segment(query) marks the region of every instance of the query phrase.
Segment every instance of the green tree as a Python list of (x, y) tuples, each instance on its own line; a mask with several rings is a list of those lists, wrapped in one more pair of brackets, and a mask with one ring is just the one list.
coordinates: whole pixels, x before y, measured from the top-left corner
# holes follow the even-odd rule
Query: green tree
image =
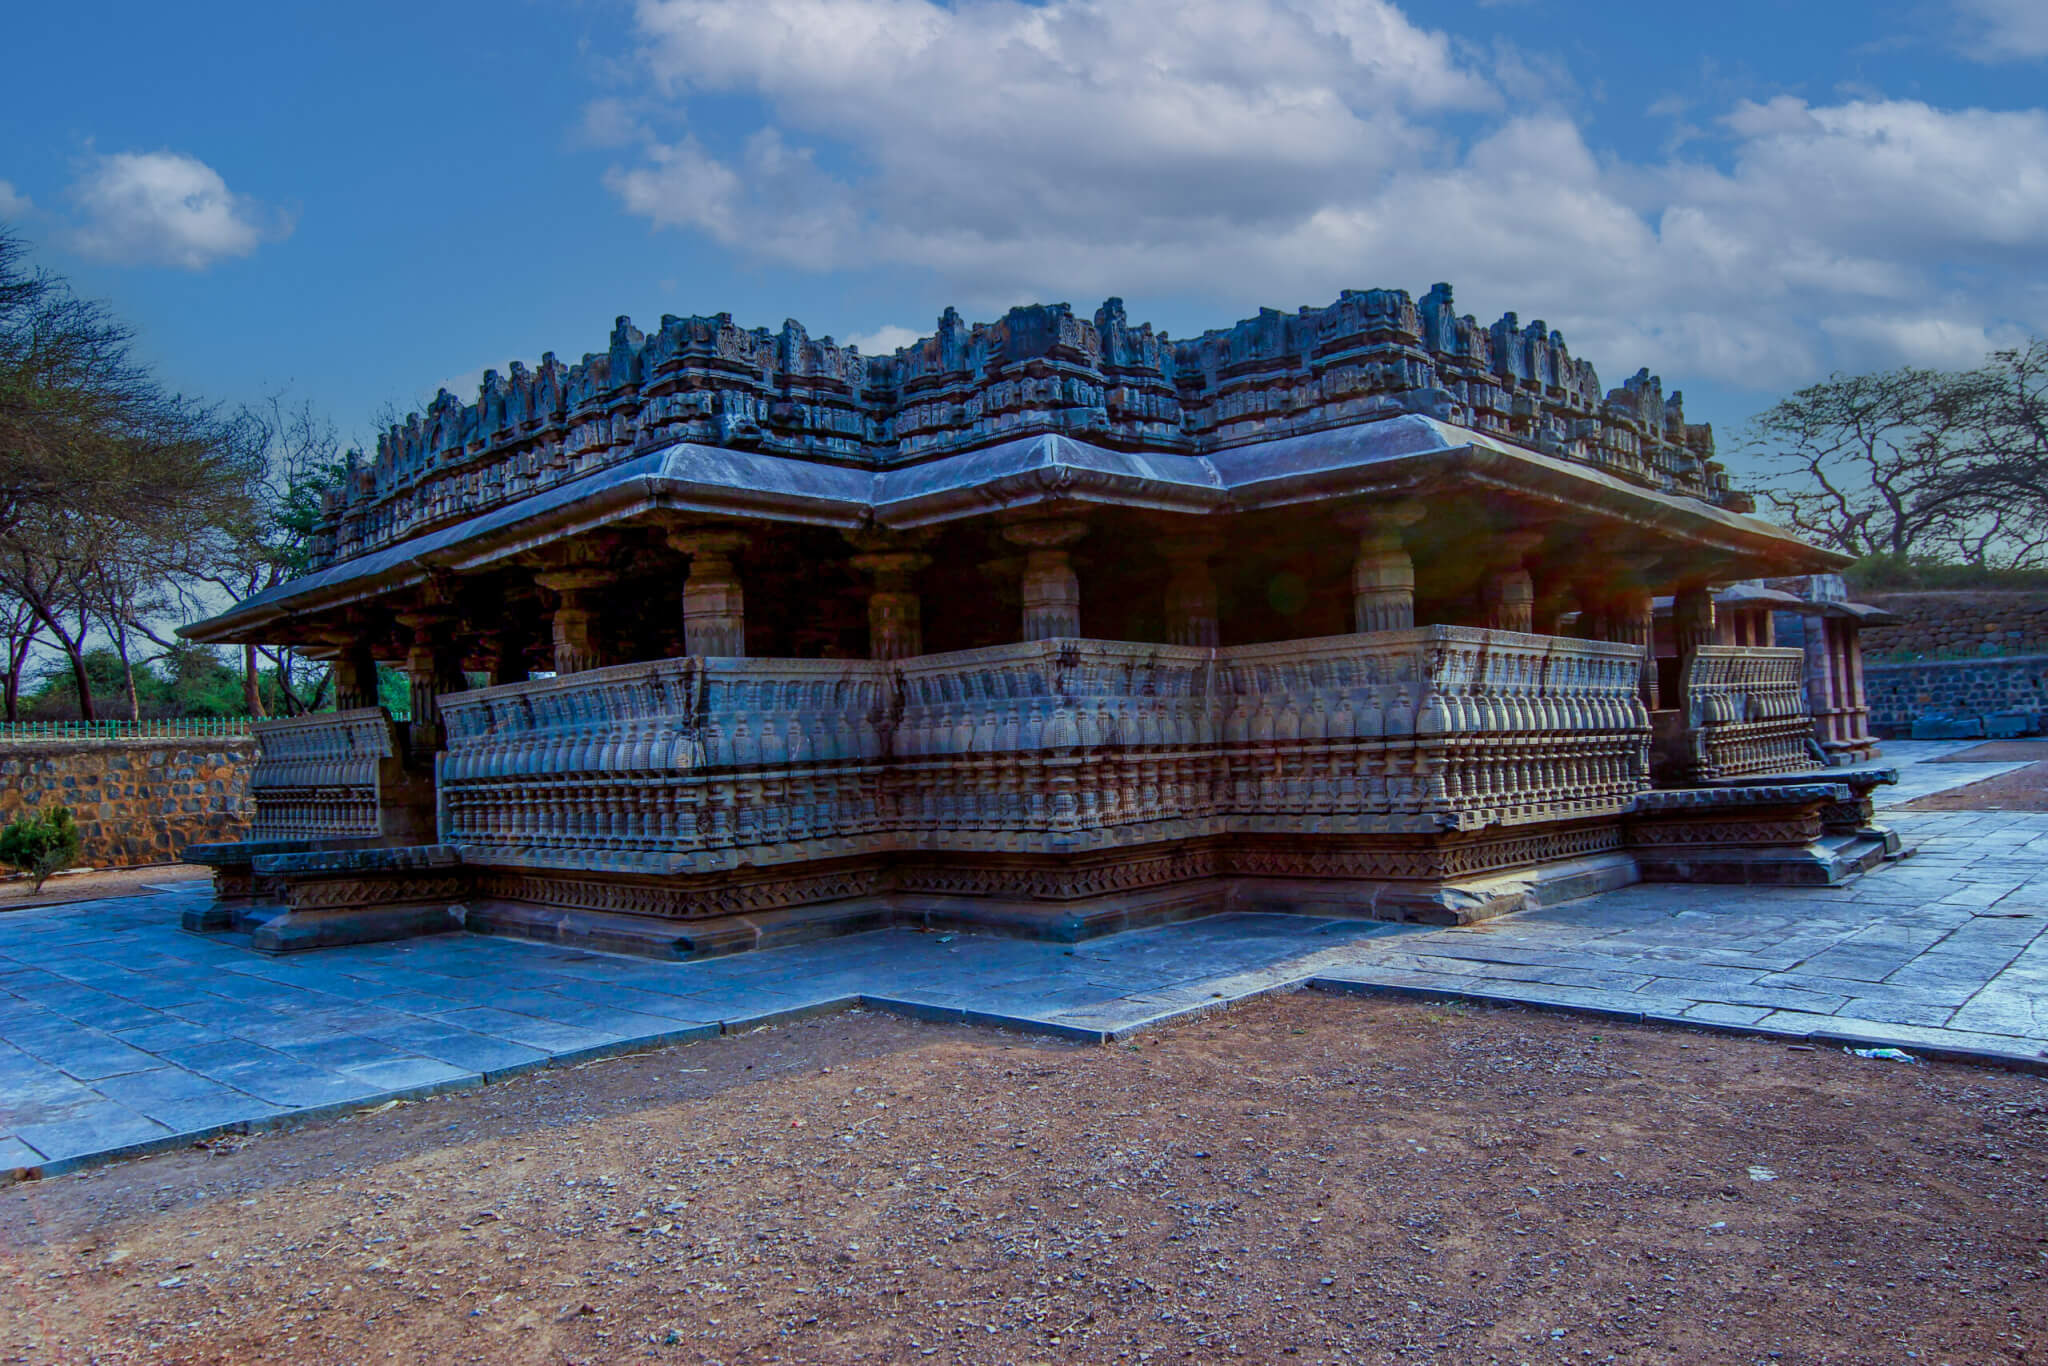
[(33, 878), (35, 892), (39, 893), (49, 877), (77, 863), (82, 851), (81, 835), (68, 808), (59, 807), (20, 816), (0, 830), (0, 860)]

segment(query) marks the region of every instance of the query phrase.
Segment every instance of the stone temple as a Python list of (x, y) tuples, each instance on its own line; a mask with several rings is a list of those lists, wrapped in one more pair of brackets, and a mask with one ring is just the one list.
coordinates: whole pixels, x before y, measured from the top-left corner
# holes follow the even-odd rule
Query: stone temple
[[(192, 927), (250, 926), (275, 951), (460, 928), (684, 957), (901, 923), (1067, 938), (1232, 908), (1456, 922), (1651, 879), (1838, 884), (1899, 847), (1872, 824), (1855, 609), (1822, 586), (1842, 561), (1757, 518), (1714, 459), (1713, 436), (1645, 371), (1609, 391), (1544, 323), (1462, 318), (1441, 284), (1422, 297), (1376, 289), (1173, 342), (1109, 301), (1089, 319), (1057, 304), (970, 326), (949, 309), (933, 335), (887, 356), (717, 317), (666, 317), (649, 333), (620, 318), (605, 352), (486, 374), (473, 404), (447, 394), (388, 434), (323, 507), (311, 571), (185, 630), (194, 641), (288, 643), (332, 661), (339, 710), (261, 725), (252, 838), (190, 851), (217, 868), (219, 899)], [(377, 663), (410, 676), (409, 718), (377, 706)], [(1800, 623), (1799, 648), (1776, 646), (1774, 622)]]

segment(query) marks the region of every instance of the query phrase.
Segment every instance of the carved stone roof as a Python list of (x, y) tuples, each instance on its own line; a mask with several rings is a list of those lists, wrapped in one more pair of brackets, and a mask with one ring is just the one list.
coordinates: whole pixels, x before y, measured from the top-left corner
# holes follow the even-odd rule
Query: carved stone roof
[(1844, 562), (1757, 518), (1689, 497), (1642, 487), (1599, 468), (1539, 453), (1428, 417), (1407, 414), (1198, 455), (1115, 449), (1054, 434), (1023, 438), (907, 466), (875, 470), (680, 441), (325, 568), (263, 592), (182, 633), (198, 641), (266, 640), (265, 630), (296, 613), (325, 611), (408, 588), (438, 571), (476, 571), (547, 543), (656, 511), (841, 527), (917, 528), (1050, 503), (1137, 507), (1195, 515), (1240, 513), (1313, 501), (1485, 488), (1502, 490), (1713, 551), (1767, 574), (1830, 569)]
[(537, 367), (486, 372), (473, 404), (447, 393), (380, 437), (376, 452), (327, 503), (312, 546), (316, 564), (352, 559), (682, 442), (877, 472), (1048, 434), (1118, 451), (1197, 456), (1407, 414), (1422, 415), (1606, 471), (1627, 483), (1746, 509), (1714, 458), (1712, 429), (1685, 421), (1681, 397), (1644, 370), (1605, 394), (1591, 365), (1570, 355), (1560, 334), (1510, 314), (1488, 327), (1456, 314), (1447, 284), (1416, 300), (1400, 290), (1347, 291), (1328, 307), (1260, 315), (1179, 343), (1127, 321), (1121, 300), (1110, 299), (1088, 320), (1065, 304), (1018, 307), (996, 322), (970, 325), (949, 309), (932, 335), (887, 356), (867, 357), (787, 321), (779, 333), (737, 328), (729, 315), (664, 318), (651, 334), (620, 317), (607, 350), (566, 365), (549, 353)]

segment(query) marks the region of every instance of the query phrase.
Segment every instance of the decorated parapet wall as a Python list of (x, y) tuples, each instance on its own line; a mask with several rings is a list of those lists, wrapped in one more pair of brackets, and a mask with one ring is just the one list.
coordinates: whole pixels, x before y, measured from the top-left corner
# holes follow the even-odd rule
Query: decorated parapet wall
[(250, 813), (249, 779), (256, 754), (253, 740), (225, 738), (196, 740), (21, 741), (0, 745), (0, 823), (26, 811), (62, 805), (71, 809), (82, 831), (84, 864), (96, 867), (123, 867), (175, 862), (186, 845), (241, 839), (248, 833)]
[(867, 467), (890, 466), (1024, 436), (1055, 433), (1119, 448), (1191, 455), (1399, 414), (1422, 414), (1499, 436), (1640, 484), (1747, 511), (1747, 496), (1731, 491), (1707, 425), (1686, 423), (1681, 396), (1644, 371), (1606, 392), (1590, 364), (1571, 355), (1561, 334), (1510, 313), (1489, 326), (1455, 312), (1450, 286), (1438, 284), (1419, 301), (1400, 290), (1347, 291), (1329, 307), (1262, 314), (1184, 342), (1127, 321), (1122, 301), (1111, 298), (1089, 320), (1064, 304), (1017, 307), (997, 322), (971, 325), (949, 309), (931, 336), (887, 356), (868, 357), (787, 321), (779, 333), (738, 328), (730, 316), (665, 316), (651, 333), (620, 317), (607, 350), (566, 365), (549, 352), (536, 366), (487, 371), (474, 403), (446, 393), (379, 439), (376, 456), (328, 500), (313, 546), (319, 565), (344, 560), (598, 470), (654, 445), (688, 442)]
[(690, 658), (626, 665), (446, 697), (448, 749), (441, 761), (442, 838), (475, 864), (671, 874), (882, 853), (1069, 854), (1228, 834), (1289, 833), (1419, 836), (1620, 815), (1647, 784), (1648, 719), (1639, 702), (1639, 652), (1627, 644), (1439, 626), (1221, 649), (1063, 638), (885, 662)]

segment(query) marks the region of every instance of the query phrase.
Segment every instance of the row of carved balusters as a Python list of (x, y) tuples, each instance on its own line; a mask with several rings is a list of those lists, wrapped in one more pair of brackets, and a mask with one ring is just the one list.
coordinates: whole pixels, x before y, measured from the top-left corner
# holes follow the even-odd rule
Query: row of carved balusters
[(1701, 744), (1706, 757), (1701, 779), (1788, 772), (1817, 766), (1808, 746), (1814, 735), (1811, 719), (1803, 716), (1754, 722), (1714, 725), (1702, 729)]
[[(1614, 803), (1642, 786), (1644, 718), (1633, 699), (1639, 658), (1625, 647), (1439, 628), (1218, 652), (1059, 640), (914, 661), (900, 670), (901, 715), (889, 725), (894, 678), (864, 662), (791, 675), (792, 661), (731, 661), (714, 688), (688, 685), (698, 661), (666, 661), (450, 698), (450, 751), (441, 769), (450, 841), (507, 848), (701, 849), (790, 840), (859, 839), (893, 830), (931, 839), (970, 832), (1029, 834), (1236, 815), (1360, 815), (1458, 809), (1489, 819)], [(839, 781), (848, 767), (864, 771), (851, 789)]]
[(253, 729), (259, 757), (250, 777), (253, 838), (369, 837), (378, 834), (380, 764), (395, 752), (391, 723), (381, 709), (372, 708), (259, 723)]
[(1683, 685), (1695, 726), (1789, 718), (1806, 714), (1808, 707), (1804, 686), (1802, 651), (1790, 649), (1715, 646), (1699, 648), (1688, 662)]
[(449, 789), (445, 805), (444, 839), (470, 847), (506, 850), (592, 849), (652, 854), (826, 841), (844, 844), (844, 852), (857, 852), (863, 837), (887, 835), (894, 826), (880, 797), (880, 769), (874, 766), (836, 766), (738, 775), (622, 778), (599, 782), (572, 778), (540, 783), (481, 781)]

